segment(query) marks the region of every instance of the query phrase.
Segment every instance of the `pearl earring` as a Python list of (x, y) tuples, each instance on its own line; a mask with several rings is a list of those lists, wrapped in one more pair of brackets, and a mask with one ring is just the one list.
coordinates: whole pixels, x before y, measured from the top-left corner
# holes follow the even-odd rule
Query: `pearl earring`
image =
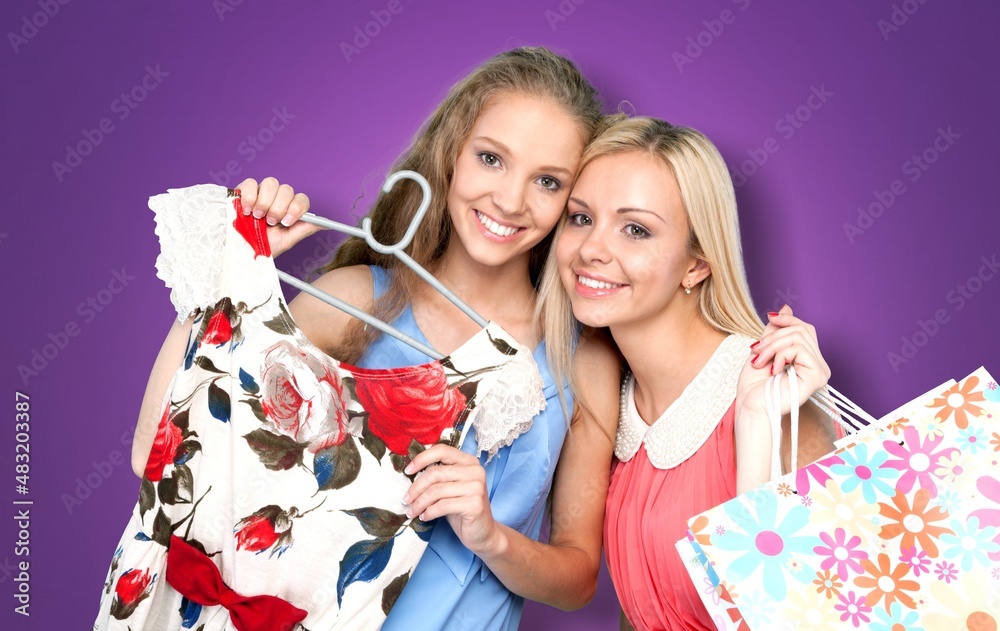
[(686, 295), (690, 295), (691, 293), (691, 286), (689, 282), (684, 291), (684, 292)]

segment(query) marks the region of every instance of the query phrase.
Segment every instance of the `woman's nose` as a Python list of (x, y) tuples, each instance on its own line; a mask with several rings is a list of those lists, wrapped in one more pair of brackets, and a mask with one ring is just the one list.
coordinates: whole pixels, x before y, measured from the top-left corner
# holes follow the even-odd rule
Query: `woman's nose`
[(518, 215), (526, 211), (525, 202), (526, 193), (524, 184), (511, 177), (506, 177), (494, 192), (492, 198), (494, 204), (504, 215)]
[(609, 235), (603, 230), (596, 228), (591, 228), (587, 233), (580, 246), (580, 255), (583, 260), (587, 262), (600, 262), (605, 263), (611, 260), (611, 252), (608, 241)]

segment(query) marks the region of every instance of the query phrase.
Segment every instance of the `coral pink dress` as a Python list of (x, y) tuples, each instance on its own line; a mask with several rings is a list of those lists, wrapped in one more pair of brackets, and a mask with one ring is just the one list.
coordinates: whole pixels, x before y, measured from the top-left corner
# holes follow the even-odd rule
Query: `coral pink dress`
[(625, 615), (637, 630), (708, 630), (716, 629), (697, 592), (701, 587), (693, 584), (674, 545), (686, 534), (688, 518), (735, 497), (736, 471), (734, 427), (734, 404), (737, 380), (753, 340), (743, 335), (731, 335), (724, 340), (700, 372), (662, 416), (648, 426), (638, 414), (634, 400), (634, 378), (628, 377), (623, 385), (621, 412), (615, 452), (616, 456), (606, 508), (604, 542), (608, 567)]

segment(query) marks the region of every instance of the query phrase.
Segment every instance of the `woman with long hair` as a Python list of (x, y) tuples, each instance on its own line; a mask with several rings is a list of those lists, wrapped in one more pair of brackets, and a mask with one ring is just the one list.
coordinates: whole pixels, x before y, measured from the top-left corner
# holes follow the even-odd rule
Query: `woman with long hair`
[[(531, 350), (542, 375), (548, 405), (514, 441), (493, 454), (478, 454), (474, 431), (460, 449), (438, 444), (415, 456), (406, 472), (422, 472), (403, 499), (409, 516), (436, 522), (429, 546), (394, 605), (383, 628), (425, 628), (516, 629), (525, 597), (570, 610), (586, 604), (594, 594), (600, 561), (603, 512), (611, 458), (618, 365), (612, 348), (600, 336), (571, 338), (549, 369), (547, 339), (551, 332), (540, 326), (534, 312), (543, 307), (536, 285), (550, 248), (552, 231), (562, 214), (583, 152), (601, 118), (595, 91), (571, 62), (542, 48), (521, 48), (496, 55), (454, 86), (392, 169), (413, 169), (427, 178), (434, 198), (407, 253), (469, 304)], [(314, 286), (372, 313), (447, 355), (479, 330), (469, 318), (391, 257), (373, 252), (361, 239), (349, 238)], [(335, 358), (363, 368), (390, 368), (427, 362), (427, 357), (387, 336), (383, 336), (304, 292), (289, 304), (290, 313), (311, 342)], [(308, 208), (308, 198), (270, 177), (259, 184), (249, 179), (239, 186), (244, 212), (266, 219), (272, 254), (276, 256), (316, 229), (297, 220)], [(190, 322), (174, 324), (150, 377), (133, 448), (133, 468), (141, 476), (154, 437), (161, 398), (181, 361), (191, 330)], [(420, 201), (417, 187), (399, 186), (379, 196), (369, 213), (377, 240), (385, 243), (398, 242)], [(570, 380), (608, 384), (576, 399), (566, 384)], [(551, 491), (551, 532), (547, 545), (537, 541)], [(575, 346), (575, 361), (570, 368), (569, 356)]]
[[(806, 400), (826, 384), (830, 371), (819, 350), (814, 328), (794, 317), (789, 307), (769, 314), (766, 327), (755, 314), (743, 266), (734, 192), (723, 158), (709, 140), (699, 132), (651, 118), (612, 116), (583, 154), (580, 174), (569, 198), (567, 218), (559, 227), (542, 288), (563, 300), (547, 311), (546, 329), (573, 330), (573, 321), (610, 332), (629, 372), (622, 385), (615, 451), (616, 459), (606, 506), (605, 555), (625, 617), (637, 629), (711, 629), (715, 628), (673, 544), (685, 535), (687, 519), (769, 480), (772, 438), (764, 401), (764, 385), (771, 374), (794, 365), (800, 384), (800, 400), (790, 402), (786, 387), (781, 402), (786, 424), (792, 405), (801, 406), (800, 463), (810, 462), (832, 449), (832, 420)], [(784, 467), (788, 468), (789, 441), (783, 441)]]

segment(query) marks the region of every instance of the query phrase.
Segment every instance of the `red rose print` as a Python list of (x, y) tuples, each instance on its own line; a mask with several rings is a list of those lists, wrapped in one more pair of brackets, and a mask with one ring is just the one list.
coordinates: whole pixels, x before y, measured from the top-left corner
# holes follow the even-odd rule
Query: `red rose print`
[(368, 423), (370, 431), (383, 440), (389, 450), (396, 454), (407, 455), (412, 439), (422, 444), (431, 444), (440, 440), (442, 431), (452, 426), (466, 406), (465, 396), (457, 389), (447, 387), (447, 380), (442, 366), (436, 363), (418, 371), (408, 368), (391, 377), (382, 377), (375, 379), (366, 379), (363, 373), (356, 374), (356, 392), (358, 400), (369, 414)]
[(165, 466), (174, 462), (177, 450), (183, 439), (181, 429), (169, 419), (169, 402), (165, 409), (158, 428), (151, 451), (147, 460), (144, 477), (153, 483), (161, 480)]
[(129, 569), (120, 576), (115, 587), (116, 598), (112, 603), (110, 612), (113, 617), (120, 620), (131, 616), (138, 604), (148, 597), (152, 590), (152, 585), (157, 575), (150, 576), (148, 570)]
[(310, 452), (315, 453), (327, 447), (343, 444), (349, 435), (347, 431), (347, 415), (340, 378), (332, 370), (330, 365), (302, 348), (283, 340), (274, 345), (266, 351), (262, 381), (262, 408), (267, 418), (273, 422), (278, 433), (288, 436), (301, 443), (308, 443)]
[(119, 599), (126, 605), (133, 604), (142, 596), (144, 591), (150, 586), (152, 579), (149, 575), (147, 570), (131, 569), (121, 575), (115, 588), (116, 593)]
[(209, 321), (202, 341), (207, 344), (219, 345), (224, 344), (231, 339), (233, 330), (230, 321), (229, 315), (223, 310), (218, 310), (212, 316)]
[(277, 552), (279, 557), (292, 545), (291, 533), (292, 521), (298, 514), (298, 509), (293, 506), (286, 512), (276, 505), (269, 505), (259, 510), (238, 522), (235, 528), (236, 545), (237, 549), (260, 553), (274, 546), (271, 555)]

